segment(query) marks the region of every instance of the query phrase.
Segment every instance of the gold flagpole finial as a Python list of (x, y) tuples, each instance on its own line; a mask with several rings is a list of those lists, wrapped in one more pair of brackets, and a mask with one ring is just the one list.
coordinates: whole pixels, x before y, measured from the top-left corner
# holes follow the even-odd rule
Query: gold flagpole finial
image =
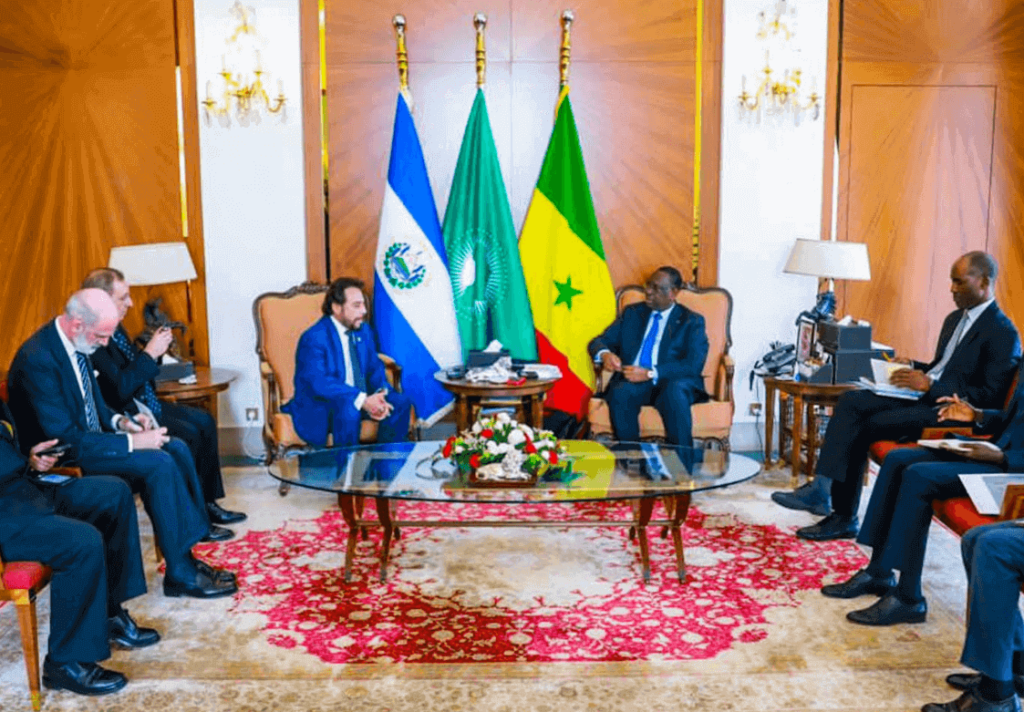
[(473, 20), (476, 31), (476, 61), (477, 87), (483, 87), (485, 83), (486, 67), (486, 52), (484, 38), (484, 32), (487, 22), (487, 16), (483, 13), (476, 13)]
[(561, 14), (562, 30), (560, 53), (560, 88), (563, 89), (568, 86), (568, 77), (570, 64), (571, 44), (571, 40), (570, 36), (571, 26), (575, 18), (573, 11), (567, 9)]
[(396, 55), (398, 68), (400, 87), (400, 91), (404, 94), (408, 94), (408, 58), (405, 34), (406, 20), (402, 14), (396, 14), (393, 18), (393, 24), (396, 35), (397, 46)]

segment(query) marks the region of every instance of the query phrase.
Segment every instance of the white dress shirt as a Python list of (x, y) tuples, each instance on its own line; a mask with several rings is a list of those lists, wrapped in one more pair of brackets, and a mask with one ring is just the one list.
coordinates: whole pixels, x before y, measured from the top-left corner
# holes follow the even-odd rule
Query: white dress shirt
[[(354, 382), (352, 368), (352, 355), (349, 350), (350, 342), (348, 335), (350, 330), (341, 323), (332, 315), (331, 320), (339, 336), (341, 342), (343, 354), (345, 371), (345, 383), (350, 386), (354, 386)], [(364, 392), (360, 392), (354, 401), (354, 405), (357, 410), (360, 410), (368, 395)]]

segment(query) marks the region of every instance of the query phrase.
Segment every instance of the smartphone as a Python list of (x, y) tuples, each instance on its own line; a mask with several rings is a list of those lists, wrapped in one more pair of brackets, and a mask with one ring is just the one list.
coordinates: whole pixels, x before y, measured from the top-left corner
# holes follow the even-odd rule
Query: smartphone
[(64, 485), (76, 478), (65, 475), (52, 473), (45, 473), (39, 475), (37, 478), (40, 482), (51, 485), (59, 486)]
[(50, 447), (40, 451), (35, 454), (43, 456), (60, 456), (66, 453), (71, 448), (71, 444), (62, 443), (58, 443)]

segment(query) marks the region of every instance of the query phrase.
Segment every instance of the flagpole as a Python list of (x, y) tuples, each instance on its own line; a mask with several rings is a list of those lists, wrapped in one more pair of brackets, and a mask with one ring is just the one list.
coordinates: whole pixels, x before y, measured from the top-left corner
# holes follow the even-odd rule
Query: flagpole
[(396, 14), (393, 18), (392, 24), (395, 30), (397, 46), (396, 55), (399, 78), (399, 85), (400, 93), (405, 97), (406, 101), (410, 106), (410, 112), (412, 109), (412, 103), (408, 81), (409, 74), (408, 57), (405, 34), (406, 22), (404, 15), (400, 14)]
[(566, 9), (561, 15), (562, 32), (560, 54), (560, 89), (565, 90), (568, 86), (568, 79), (571, 57), (571, 40), (570, 36), (571, 26), (575, 18), (573, 11)]
[(485, 84), (486, 66), (486, 53), (484, 37), (484, 33), (487, 22), (487, 16), (483, 13), (476, 13), (474, 16), (474, 25), (476, 32), (476, 62), (477, 84), (478, 88), (482, 88)]

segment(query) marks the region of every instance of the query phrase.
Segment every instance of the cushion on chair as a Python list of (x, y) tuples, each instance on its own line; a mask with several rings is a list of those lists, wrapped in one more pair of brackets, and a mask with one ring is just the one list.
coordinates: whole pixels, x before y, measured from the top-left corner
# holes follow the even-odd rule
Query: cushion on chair
[[(712, 401), (701, 404), (696, 404), (691, 407), (691, 414), (693, 421), (693, 435), (697, 438), (727, 438), (731, 430), (733, 408), (731, 403)], [(599, 398), (592, 398), (590, 402), (588, 418), (592, 434), (611, 434), (612, 430), (607, 402)], [(653, 406), (646, 406), (641, 409), (639, 420), (641, 438), (665, 438), (664, 427), (659, 414)]]
[[(276, 412), (273, 417), (272, 427), (275, 443), (280, 447), (289, 447), (306, 445), (305, 441), (295, 432), (291, 415)], [(363, 420), (360, 427), (360, 442), (375, 442), (378, 426), (377, 422), (372, 420)]]
[(38, 562), (10, 562), (4, 564), (2, 578), (4, 587), (8, 589), (30, 589), (37, 586), (50, 575), (50, 568)]
[(979, 514), (969, 497), (959, 497), (945, 500), (933, 500), (932, 505), (936, 517), (957, 534), (961, 535), (972, 527), (996, 522), (996, 518), (992, 516)]

